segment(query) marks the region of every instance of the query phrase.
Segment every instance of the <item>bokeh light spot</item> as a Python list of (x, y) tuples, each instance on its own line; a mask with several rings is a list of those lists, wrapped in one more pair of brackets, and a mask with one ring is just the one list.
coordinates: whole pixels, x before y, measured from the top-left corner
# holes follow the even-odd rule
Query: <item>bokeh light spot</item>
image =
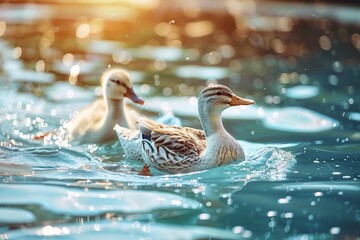
[(45, 70), (45, 61), (43, 60), (38, 60), (35, 65), (35, 68), (37, 72), (44, 72)]
[(6, 22), (4, 21), (0, 21), (0, 36), (3, 36), (5, 34), (6, 30)]
[(208, 21), (196, 21), (198, 22), (194, 22), (188, 23), (185, 27), (185, 32), (188, 36), (196, 38), (197, 37), (203, 37), (212, 34), (214, 31), (214, 26), (212, 22)]
[(325, 36), (321, 36), (319, 39), (319, 41), (320, 47), (324, 50), (330, 50), (332, 45), (331, 42), (330, 38), (329, 37), (324, 35)]
[(77, 27), (76, 31), (76, 35), (77, 37), (83, 39), (81, 38), (85, 38), (89, 36), (91, 29), (90, 30), (90, 25), (88, 24), (81, 24)]
[(12, 57), (15, 59), (19, 59), (21, 57), (22, 53), (22, 48), (20, 47), (15, 47), (12, 52)]
[(67, 53), (63, 56), (62, 60), (64, 65), (69, 66), (73, 63), (74, 58), (73, 54), (69, 53)]

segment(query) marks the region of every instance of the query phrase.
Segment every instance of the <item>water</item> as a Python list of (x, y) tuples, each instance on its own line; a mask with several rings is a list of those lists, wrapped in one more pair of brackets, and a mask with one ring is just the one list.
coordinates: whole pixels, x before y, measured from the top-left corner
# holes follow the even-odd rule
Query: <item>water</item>
[[(1, 61), (0, 88), (0, 239), (271, 239), (360, 239), (360, 144), (359, 103), (360, 45), (359, 8), (355, 5), (338, 5), (243, 1), (193, 1), (189, 2), (145, 1), (139, 3), (85, 2), (58, 4), (2, 4), (0, 10), (0, 57)], [(256, 105), (228, 109), (223, 114), (224, 126), (242, 145), (247, 156), (246, 161), (199, 172), (169, 175), (152, 168), (152, 177), (138, 176), (143, 164), (127, 159), (117, 141), (104, 144), (74, 145), (64, 139), (62, 126), (78, 111), (101, 95), (98, 79), (105, 68), (118, 66), (128, 68), (134, 80), (135, 91), (145, 99), (144, 107), (132, 106), (147, 116), (160, 120), (200, 128), (197, 113), (197, 94), (209, 82), (218, 82), (227, 85), (239, 95), (256, 100)], [(36, 135), (51, 131), (57, 133), (43, 140), (35, 140)]]

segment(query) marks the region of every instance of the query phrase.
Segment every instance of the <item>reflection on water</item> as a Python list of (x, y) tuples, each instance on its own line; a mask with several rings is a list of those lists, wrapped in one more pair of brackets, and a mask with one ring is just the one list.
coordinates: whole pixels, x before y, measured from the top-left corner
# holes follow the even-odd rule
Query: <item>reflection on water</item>
[[(222, 1), (99, 1), (78, 0), (74, 1), (44, 1), (40, 4), (2, 3), (0, 10), (0, 185), (0, 239), (30, 239), (58, 238), (68, 239), (128, 238), (144, 239), (354, 239), (360, 236), (359, 172), (360, 111), (359, 104), (360, 46), (359, 9), (357, 5), (344, 5), (226, 0)], [(224, 127), (242, 144), (246, 154), (246, 161), (203, 171), (186, 174), (167, 175), (154, 169), (152, 177), (138, 176), (142, 163), (127, 159), (118, 142), (74, 146), (65, 139), (64, 125), (78, 111), (102, 94), (99, 84), (100, 74), (109, 67), (124, 67), (131, 73), (136, 92), (145, 99), (145, 106), (130, 105), (148, 116), (163, 122), (200, 128), (197, 112), (197, 95), (207, 83), (218, 82), (229, 86), (236, 94), (256, 100), (257, 105), (230, 108), (223, 112)], [(40, 135), (51, 132), (43, 139), (37, 139)]]

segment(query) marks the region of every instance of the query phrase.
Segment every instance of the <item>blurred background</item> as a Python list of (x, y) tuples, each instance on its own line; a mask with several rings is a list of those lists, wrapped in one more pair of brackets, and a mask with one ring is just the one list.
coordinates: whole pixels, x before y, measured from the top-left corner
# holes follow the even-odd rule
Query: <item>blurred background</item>
[[(101, 73), (107, 68), (120, 66), (128, 69), (139, 84), (142, 96), (196, 96), (202, 87), (212, 81), (219, 81), (228, 85), (241, 95), (255, 97), (258, 103), (271, 107), (284, 106), (303, 106), (341, 121), (346, 126), (359, 128), (358, 103), (360, 33), (359, 28), (360, 15), (358, 5), (350, 0), (340, 4), (333, 1), (273, 1), (235, 0), (213, 1), (200, 0), (194, 1), (171, 1), (153, 0), (131, 1), (80, 1), (11, 1), (2, 3), (0, 12), (1, 60), (2, 82), (16, 82), (21, 89), (46, 98), (52, 95), (39, 86), (50, 85), (56, 82), (67, 82), (72, 85), (83, 86), (98, 86)], [(73, 99), (73, 90), (69, 89), (62, 93)]]

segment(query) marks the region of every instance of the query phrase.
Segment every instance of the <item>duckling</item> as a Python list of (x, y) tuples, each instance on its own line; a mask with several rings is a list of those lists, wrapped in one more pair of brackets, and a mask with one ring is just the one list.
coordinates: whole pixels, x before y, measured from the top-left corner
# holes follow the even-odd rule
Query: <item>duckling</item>
[(90, 143), (103, 143), (109, 141), (116, 140), (117, 138), (113, 128), (115, 124), (132, 129), (137, 129), (137, 121), (136, 119), (139, 115), (130, 112), (125, 105), (124, 98), (128, 98), (135, 103), (143, 105), (145, 101), (135, 93), (133, 89), (131, 77), (127, 71), (118, 68), (114, 68), (104, 72), (101, 78), (101, 84), (103, 92), (103, 98), (95, 101), (89, 106), (80, 111), (65, 127), (67, 131), (67, 138), (71, 141), (79, 144)]

